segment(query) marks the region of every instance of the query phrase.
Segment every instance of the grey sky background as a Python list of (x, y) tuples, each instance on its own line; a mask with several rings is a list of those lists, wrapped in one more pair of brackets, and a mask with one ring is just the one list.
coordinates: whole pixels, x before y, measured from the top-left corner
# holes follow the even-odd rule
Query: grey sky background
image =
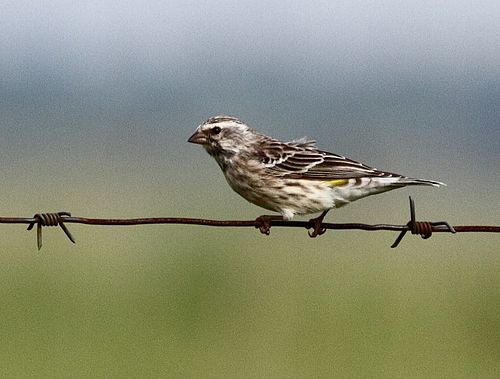
[(116, 80), (117, 69), (129, 66), (131, 72), (162, 76), (170, 74), (181, 80), (189, 79), (190, 68), (201, 66), (266, 66), (279, 63), (291, 69), (307, 66), (319, 76), (336, 72), (337, 76), (371, 74), (374, 67), (409, 74), (428, 70), (436, 74), (448, 72), (448, 76), (471, 74), (471, 67), (483, 74), (498, 75), (500, 54), (498, 17), (500, 5), (494, 1), (401, 2), (397, 1), (367, 2), (351, 1), (283, 2), (245, 1), (168, 2), (94, 1), (78, 3), (68, 1), (6, 1), (1, 7), (2, 37), (2, 73), (12, 81), (20, 80), (28, 70), (46, 70), (83, 83), (101, 78)]

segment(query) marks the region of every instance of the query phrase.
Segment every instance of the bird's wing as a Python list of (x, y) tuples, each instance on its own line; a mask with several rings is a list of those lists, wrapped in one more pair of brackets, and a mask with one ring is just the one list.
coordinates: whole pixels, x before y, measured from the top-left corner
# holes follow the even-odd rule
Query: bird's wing
[(302, 148), (309, 148), (307, 147), (315, 148), (316, 146), (316, 141), (314, 140), (310, 140), (306, 137), (302, 137), (302, 138), (291, 141), (286, 143), (288, 145), (290, 145)]
[(267, 172), (273, 175), (289, 178), (317, 180), (325, 179), (325, 180), (367, 177), (400, 177), (401, 175), (381, 171), (350, 159), (340, 155), (319, 150), (308, 144), (284, 143), (277, 141), (271, 141), (261, 145), (261, 150), (262, 156), (259, 157)]

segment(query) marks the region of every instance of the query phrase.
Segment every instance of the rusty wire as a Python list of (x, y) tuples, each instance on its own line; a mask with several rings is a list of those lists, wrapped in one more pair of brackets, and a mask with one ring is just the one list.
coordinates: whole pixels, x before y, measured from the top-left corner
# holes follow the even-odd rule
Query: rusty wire
[[(64, 224), (73, 223), (91, 225), (125, 226), (155, 224), (180, 224), (223, 227), (255, 227), (262, 233), (268, 235), (271, 227), (297, 227), (309, 229), (313, 227), (311, 221), (286, 221), (274, 216), (266, 217), (260, 217), (255, 220), (217, 220), (193, 218), (164, 217), (152, 218), (139, 218), (117, 219), (74, 217), (68, 212), (60, 212), (56, 213), (38, 213), (31, 217), (0, 217), (0, 224), (27, 224), (30, 231), (37, 224), (37, 246), (40, 251), (42, 244), (42, 226), (60, 226), (70, 240), (75, 244), (75, 239)], [(440, 232), (454, 233), (475, 232), (500, 233), (500, 226), (487, 226), (483, 225), (475, 226), (470, 225), (452, 226), (446, 221), (433, 222), (423, 221), (416, 221), (415, 212), (415, 205), (413, 200), (410, 196), (410, 220), (406, 225), (350, 223), (322, 223), (322, 229), (381, 231), (393, 231), (401, 232), (391, 247), (396, 248), (407, 233), (419, 235), (425, 239), (430, 238), (433, 233)]]

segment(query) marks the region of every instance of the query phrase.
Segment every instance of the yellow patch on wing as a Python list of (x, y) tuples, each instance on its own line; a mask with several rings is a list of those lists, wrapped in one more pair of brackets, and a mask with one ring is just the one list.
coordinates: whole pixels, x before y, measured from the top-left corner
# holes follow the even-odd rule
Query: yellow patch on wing
[(342, 186), (348, 184), (349, 180), (350, 179), (333, 179), (335, 180), (331, 180), (327, 181), (329, 186), (334, 187), (338, 186)]

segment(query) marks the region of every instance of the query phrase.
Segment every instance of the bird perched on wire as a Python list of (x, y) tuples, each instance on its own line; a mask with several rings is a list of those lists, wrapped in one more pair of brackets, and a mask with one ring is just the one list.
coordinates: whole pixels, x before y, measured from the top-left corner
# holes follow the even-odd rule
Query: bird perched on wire
[[(187, 142), (203, 145), (205, 149), (216, 161), (222, 170), (230, 187), (248, 201), (266, 209), (281, 213), (279, 219), (290, 220), (296, 215), (304, 215), (322, 212), (320, 216), (309, 221), (314, 230), (309, 233), (312, 238), (325, 232), (321, 225), (326, 213), (333, 208), (338, 208), (361, 198), (410, 185), (427, 185), (437, 187), (445, 184), (436, 181), (411, 178), (397, 174), (378, 170), (340, 155), (320, 150), (316, 146), (316, 141), (304, 139), (287, 142), (283, 142), (255, 131), (236, 117), (221, 115), (210, 118), (199, 126)], [(262, 232), (268, 234), (271, 220), (277, 216), (262, 216), (257, 219), (263, 223)]]

